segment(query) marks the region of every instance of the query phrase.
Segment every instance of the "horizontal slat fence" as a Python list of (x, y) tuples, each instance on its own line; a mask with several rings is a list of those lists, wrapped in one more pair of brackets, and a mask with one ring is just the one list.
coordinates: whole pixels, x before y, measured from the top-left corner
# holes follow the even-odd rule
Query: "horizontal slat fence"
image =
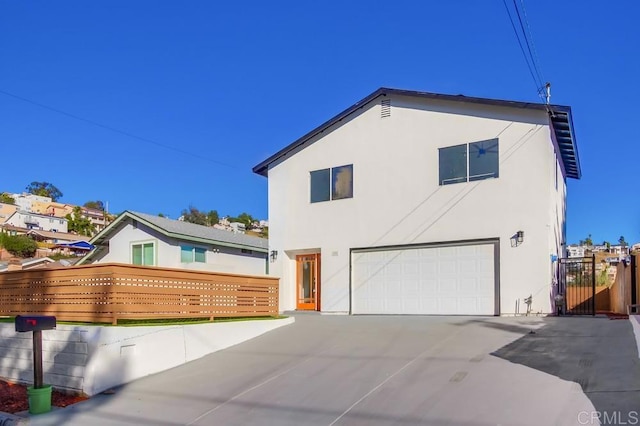
[(279, 280), (275, 278), (128, 265), (110, 263), (55, 269), (40, 269), (0, 273), (0, 315), (36, 314), (53, 315), (61, 321), (106, 322), (116, 323), (120, 319), (195, 318), (271, 316), (278, 315)]

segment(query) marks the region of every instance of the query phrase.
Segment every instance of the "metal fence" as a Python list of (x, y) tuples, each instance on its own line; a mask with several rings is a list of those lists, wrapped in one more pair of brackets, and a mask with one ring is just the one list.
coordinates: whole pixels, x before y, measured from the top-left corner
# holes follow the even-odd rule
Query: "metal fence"
[(596, 311), (596, 287), (595, 264), (595, 256), (583, 258), (565, 258), (559, 259), (559, 275), (558, 280), (560, 287), (560, 292), (564, 297), (565, 304), (563, 313), (577, 315), (595, 315)]

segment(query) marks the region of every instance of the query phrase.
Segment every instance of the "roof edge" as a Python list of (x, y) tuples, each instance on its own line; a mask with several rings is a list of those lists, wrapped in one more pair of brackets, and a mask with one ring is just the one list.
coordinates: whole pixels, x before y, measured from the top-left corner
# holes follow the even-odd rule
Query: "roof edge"
[(570, 116), (570, 107), (562, 105), (545, 105), (547, 104), (474, 97), (470, 97), (462, 95), (438, 94), (437, 93), (382, 87), (349, 107), (312, 130), (258, 164), (252, 168), (253, 172), (262, 176), (267, 177), (269, 167), (274, 163), (282, 161), (291, 153), (301, 147), (315, 136), (323, 132), (328, 128), (346, 118), (372, 101), (381, 96), (396, 95), (421, 98), (426, 99), (472, 103), (505, 107), (533, 109), (544, 111), (550, 108), (554, 111), (568, 112)]

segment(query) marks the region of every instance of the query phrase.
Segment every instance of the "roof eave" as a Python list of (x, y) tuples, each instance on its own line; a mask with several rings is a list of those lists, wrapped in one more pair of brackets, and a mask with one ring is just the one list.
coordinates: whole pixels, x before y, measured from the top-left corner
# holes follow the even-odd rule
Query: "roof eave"
[[(534, 109), (544, 111), (548, 106), (544, 104), (473, 97), (469, 97), (462, 95), (456, 95), (440, 94), (382, 87), (330, 119), (258, 164), (251, 170), (255, 173), (268, 178), (268, 170), (275, 163), (279, 163), (288, 157), (296, 153), (312, 138), (322, 133), (328, 128), (337, 123), (343, 120), (375, 99), (381, 96), (396, 95), (429, 99), (446, 101), (474, 103), (487, 105), (518, 108)], [(570, 110), (570, 107), (559, 105), (548, 105), (554, 109), (560, 111)]]
[(549, 111), (551, 129), (553, 142), (559, 154), (561, 162), (561, 167), (566, 178), (580, 179), (582, 175), (577, 143), (573, 123), (571, 109), (570, 107), (562, 107), (552, 106)]

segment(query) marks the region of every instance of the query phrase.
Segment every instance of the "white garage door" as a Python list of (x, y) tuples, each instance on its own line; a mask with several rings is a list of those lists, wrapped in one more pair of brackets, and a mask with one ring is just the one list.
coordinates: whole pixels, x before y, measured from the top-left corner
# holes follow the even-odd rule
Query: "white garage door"
[(483, 244), (395, 249), (389, 250), (354, 250), (352, 254), (352, 314), (411, 314), (460, 315), (492, 315), (497, 314), (495, 307), (496, 285), (494, 253), (494, 243)]

